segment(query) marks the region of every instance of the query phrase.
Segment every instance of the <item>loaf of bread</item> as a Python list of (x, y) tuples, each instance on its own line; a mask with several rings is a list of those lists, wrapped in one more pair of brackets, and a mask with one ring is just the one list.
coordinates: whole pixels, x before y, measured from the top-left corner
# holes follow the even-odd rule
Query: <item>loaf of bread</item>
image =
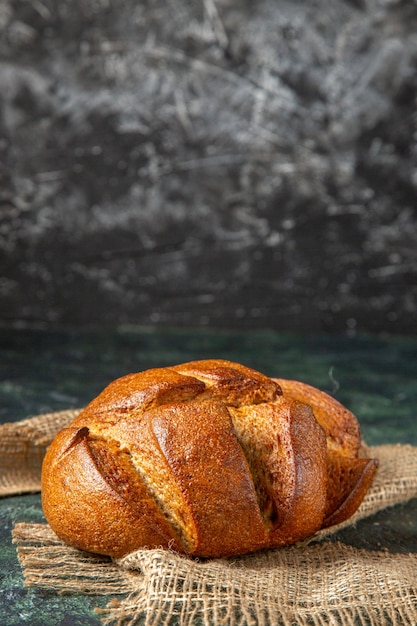
[(114, 381), (56, 436), (45, 457), (42, 472), (42, 502), (46, 519), (59, 537), (71, 545), (84, 550), (119, 557), (139, 548), (166, 547), (192, 556), (219, 557), (238, 555), (261, 549), (288, 545), (310, 536), (320, 529), (347, 519), (358, 507), (371, 483), (377, 467), (377, 460), (360, 457), (361, 440), (358, 423), (354, 415), (330, 396), (303, 383), (270, 378), (242, 365), (222, 360), (205, 360), (131, 374)]

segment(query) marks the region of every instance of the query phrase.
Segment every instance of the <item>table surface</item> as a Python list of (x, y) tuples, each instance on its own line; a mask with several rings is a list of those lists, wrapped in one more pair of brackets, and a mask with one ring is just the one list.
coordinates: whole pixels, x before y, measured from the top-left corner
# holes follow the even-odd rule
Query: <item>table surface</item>
[[(358, 416), (364, 440), (370, 445), (389, 443), (410, 443), (417, 446), (417, 337), (332, 336), (280, 334), (266, 331), (246, 332), (176, 329), (152, 329), (127, 327), (107, 330), (84, 330), (0, 329), (0, 423), (16, 421), (36, 414), (84, 406), (113, 379), (130, 372), (202, 358), (224, 358), (241, 362), (272, 376), (304, 380), (332, 394)], [(32, 626), (99, 625), (99, 621), (93, 607), (105, 605), (109, 598), (77, 595), (63, 596), (39, 590), (24, 588), (22, 574), (11, 539), (11, 531), (15, 521), (44, 522), (39, 493), (5, 498), (0, 500), (0, 550), (2, 565), (0, 576), (0, 612), (2, 626), (14, 626), (27, 623)], [(397, 552), (417, 552), (417, 498), (407, 503), (379, 513), (351, 528), (338, 533), (337, 538), (356, 546), (371, 549), (386, 549)]]

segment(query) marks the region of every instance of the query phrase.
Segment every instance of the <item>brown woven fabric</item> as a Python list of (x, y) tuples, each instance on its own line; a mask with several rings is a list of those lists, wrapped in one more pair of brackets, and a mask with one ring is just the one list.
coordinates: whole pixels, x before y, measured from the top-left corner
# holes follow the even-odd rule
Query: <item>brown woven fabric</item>
[(14, 423), (7, 423), (0, 426), (0, 496), (10, 495), (20, 493), (40, 491), (41, 468), (44, 455), (48, 446), (59, 430), (66, 426), (79, 412), (79, 410), (67, 410), (59, 412), (44, 414)]
[[(417, 554), (393, 554), (386, 551), (365, 551), (337, 542), (325, 541), (326, 536), (341, 527), (329, 529), (298, 545), (235, 558), (198, 561), (164, 550), (139, 550), (116, 562), (108, 558), (84, 553), (64, 545), (46, 524), (16, 524), (13, 533), (27, 586), (42, 587), (62, 592), (102, 593), (120, 597), (99, 611), (104, 624), (159, 626), (176, 624), (180, 626), (224, 624), (230, 626), (262, 625), (305, 626), (352, 626), (369, 624), (373, 626), (415, 626), (417, 622)], [(41, 459), (54, 434), (71, 420), (75, 412), (55, 413), (0, 427), (0, 491), (3, 495), (39, 489)], [(386, 507), (417, 497), (417, 447), (388, 445), (370, 448), (369, 454), (380, 459), (380, 467), (373, 485), (357, 513), (342, 526), (347, 526)]]

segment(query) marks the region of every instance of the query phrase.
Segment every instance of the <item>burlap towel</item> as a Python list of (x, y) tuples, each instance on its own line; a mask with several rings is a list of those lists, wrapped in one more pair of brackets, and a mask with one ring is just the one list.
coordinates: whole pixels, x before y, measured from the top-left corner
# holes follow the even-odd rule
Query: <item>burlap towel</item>
[[(140, 550), (117, 561), (84, 553), (64, 545), (46, 524), (16, 524), (13, 533), (27, 586), (41, 587), (63, 592), (99, 593), (117, 595), (104, 609), (97, 609), (104, 624), (142, 624), (149, 626), (177, 624), (181, 626), (224, 624), (238, 626), (253, 624), (295, 626), (349, 626), (368, 624), (375, 626), (417, 626), (417, 554), (394, 554), (387, 551), (367, 551), (324, 539), (336, 529), (328, 530), (297, 546), (263, 552), (238, 558), (197, 561), (163, 550)], [(56, 432), (74, 416), (74, 410), (46, 415), (0, 427), (0, 495), (39, 490), (41, 460), (46, 448)], [(380, 467), (375, 481), (358, 512), (344, 526), (348, 525), (381, 509), (417, 497), (417, 447), (388, 445), (370, 448), (370, 455), (380, 458)]]

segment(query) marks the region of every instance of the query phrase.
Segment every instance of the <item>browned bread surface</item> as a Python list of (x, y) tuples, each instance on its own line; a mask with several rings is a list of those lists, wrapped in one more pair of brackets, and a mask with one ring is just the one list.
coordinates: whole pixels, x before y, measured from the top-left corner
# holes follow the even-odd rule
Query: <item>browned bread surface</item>
[(66, 542), (81, 549), (117, 557), (139, 548), (166, 547), (194, 556), (218, 557), (242, 554), (260, 549), (291, 544), (312, 534), (321, 528), (344, 520), (354, 512), (363, 498), (375, 472), (376, 462), (358, 458), (360, 435), (356, 417), (322, 396), (286, 381), (279, 382), (242, 365), (222, 360), (207, 360), (151, 370), (125, 376), (113, 382), (79, 414), (68, 427), (59, 433), (47, 452), (42, 470), (42, 502), (45, 515), (53, 530)]
[(371, 484), (377, 468), (377, 459), (359, 459), (361, 440), (359, 424), (354, 414), (331, 396), (318, 389), (300, 381), (281, 379), (274, 379), (280, 386), (285, 396), (309, 404), (312, 408), (317, 421), (325, 431), (327, 440), (327, 497), (325, 517), (323, 521), (323, 527), (335, 525), (349, 518), (358, 508)]

